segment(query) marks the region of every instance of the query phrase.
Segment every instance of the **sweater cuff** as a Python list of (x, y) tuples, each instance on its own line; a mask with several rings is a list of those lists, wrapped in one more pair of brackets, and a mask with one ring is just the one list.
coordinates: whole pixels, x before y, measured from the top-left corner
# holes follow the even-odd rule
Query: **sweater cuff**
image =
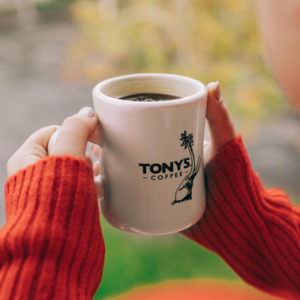
[[(239, 213), (244, 212), (248, 209), (242, 208), (239, 202), (246, 202), (248, 206), (251, 202), (248, 197), (252, 195), (246, 187), (249, 183), (246, 173), (246, 169), (249, 169), (249, 159), (240, 134), (236, 138), (224, 145), (210, 160), (205, 167), (205, 184), (207, 203), (205, 212), (201, 219), (192, 227), (182, 232), (187, 236), (215, 252), (219, 252), (208, 240), (207, 233), (209, 236), (212, 228), (217, 229), (221, 226), (211, 225), (216, 220), (221, 224), (225, 224), (228, 222), (223, 222), (224, 218), (228, 219), (227, 215), (233, 217), (238, 223), (241, 221), (236, 219)], [(225, 234), (219, 231), (216, 236), (222, 236)], [(228, 227), (227, 230), (231, 231), (231, 227)]]
[(279, 189), (265, 189), (258, 175), (252, 167), (250, 159), (247, 150), (244, 145), (241, 135), (239, 133), (236, 138), (222, 147), (208, 163), (205, 168), (206, 180), (206, 185), (209, 195), (210, 201), (215, 201), (224, 208), (224, 198), (230, 199), (229, 207), (235, 206), (235, 201), (247, 203), (247, 208), (251, 207), (253, 209), (253, 213), (258, 210), (262, 211), (264, 214), (267, 207), (271, 205), (268, 203), (266, 195), (276, 194), (277, 201), (290, 205), (287, 195)]
[[(252, 168), (250, 159), (247, 150), (244, 145), (241, 135), (239, 133), (236, 138), (222, 147), (210, 161), (206, 166), (205, 170), (206, 180), (207, 196), (211, 204), (214, 204), (222, 208), (223, 212), (227, 210), (237, 209), (240, 210), (240, 204), (247, 202), (247, 209), (250, 209), (254, 215), (256, 210), (261, 208), (261, 197), (254, 196), (257, 190), (258, 191), (262, 192), (264, 189), (257, 174)], [(226, 198), (230, 202), (225, 202)]]
[(104, 259), (104, 244), (99, 219), (99, 207), (93, 179), (93, 174), (91, 166), (83, 160), (68, 156), (49, 156), (20, 171), (8, 179), (5, 187), (7, 218), (7, 222), (0, 232), (0, 276), (4, 278), (0, 283), (0, 299), (91, 299), (95, 293), (101, 279)]
[(227, 143), (217, 151), (217, 152), (209, 161), (206, 166), (206, 170), (209, 172), (215, 169), (215, 165), (221, 166), (226, 168), (241, 167), (241, 162), (244, 162), (244, 167), (250, 163), (250, 160), (248, 156), (248, 153), (244, 145), (241, 134), (238, 134), (236, 138), (235, 138), (231, 141)]
[[(80, 197), (90, 198), (90, 191), (94, 194), (91, 198), (96, 199), (96, 193), (93, 180), (93, 172), (91, 167), (87, 162), (82, 159), (65, 155), (63, 156), (49, 156), (40, 160), (24, 169), (9, 177), (5, 185), (5, 192), (6, 212), (7, 220), (19, 213), (26, 214), (34, 210), (36, 215), (40, 213), (41, 220), (49, 212), (55, 213), (51, 210), (57, 209), (56, 213), (64, 215), (68, 213), (65, 208), (70, 205), (76, 195), (80, 195)], [(63, 199), (63, 203), (56, 205), (57, 199)], [(76, 213), (80, 214), (80, 210)]]

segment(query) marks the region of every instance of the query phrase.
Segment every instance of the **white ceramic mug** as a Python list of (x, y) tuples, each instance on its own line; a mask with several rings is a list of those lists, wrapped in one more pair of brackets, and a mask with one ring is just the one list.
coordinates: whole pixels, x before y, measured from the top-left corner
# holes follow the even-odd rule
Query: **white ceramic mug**
[[(207, 90), (204, 84), (194, 79), (179, 75), (147, 73), (127, 75), (108, 79), (96, 85), (93, 91), (93, 101), (95, 111), (100, 121), (102, 129), (101, 146), (102, 150), (101, 165), (101, 179), (104, 189), (104, 197), (100, 199), (101, 213), (113, 226), (125, 231), (148, 235), (156, 235), (174, 233), (190, 227), (200, 219), (205, 209), (205, 193), (203, 169), (203, 142), (207, 97)], [(180, 99), (148, 102), (139, 102), (119, 99), (120, 97), (141, 93), (153, 93), (175, 95)]]

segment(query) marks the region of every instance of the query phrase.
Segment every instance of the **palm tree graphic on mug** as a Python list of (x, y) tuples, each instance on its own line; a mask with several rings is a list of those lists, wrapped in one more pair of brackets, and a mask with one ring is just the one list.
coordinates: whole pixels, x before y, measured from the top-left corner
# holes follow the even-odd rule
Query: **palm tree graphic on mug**
[(189, 172), (184, 178), (177, 189), (175, 194), (175, 198), (172, 202), (171, 204), (173, 205), (184, 201), (191, 200), (192, 198), (192, 194), (193, 182), (200, 168), (201, 160), (200, 156), (198, 157), (197, 164), (196, 166), (195, 159), (193, 148), (192, 148), (194, 144), (193, 135), (192, 133), (188, 134), (187, 135), (187, 131), (184, 131), (181, 135), (180, 141), (182, 141), (182, 142), (181, 146), (185, 148), (183, 149), (188, 149), (190, 155), (191, 161), (191, 168)]

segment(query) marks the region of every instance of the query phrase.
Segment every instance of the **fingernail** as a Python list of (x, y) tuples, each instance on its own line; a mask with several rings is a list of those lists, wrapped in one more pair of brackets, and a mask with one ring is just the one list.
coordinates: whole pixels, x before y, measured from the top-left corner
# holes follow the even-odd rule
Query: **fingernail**
[(216, 81), (215, 84), (214, 94), (215, 98), (219, 101), (221, 100), (221, 94), (219, 81)]
[(92, 108), (90, 107), (84, 107), (80, 109), (78, 113), (80, 115), (90, 117), (94, 117), (95, 114)]

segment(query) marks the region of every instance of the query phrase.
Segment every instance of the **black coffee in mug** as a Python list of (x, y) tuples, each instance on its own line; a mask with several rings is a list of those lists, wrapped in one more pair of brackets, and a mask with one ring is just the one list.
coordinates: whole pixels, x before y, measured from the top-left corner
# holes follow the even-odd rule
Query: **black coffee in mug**
[(121, 99), (131, 101), (141, 102), (145, 102), (162, 101), (179, 99), (179, 97), (177, 96), (165, 94), (151, 93), (141, 93), (137, 94), (133, 94), (125, 96), (118, 98)]

